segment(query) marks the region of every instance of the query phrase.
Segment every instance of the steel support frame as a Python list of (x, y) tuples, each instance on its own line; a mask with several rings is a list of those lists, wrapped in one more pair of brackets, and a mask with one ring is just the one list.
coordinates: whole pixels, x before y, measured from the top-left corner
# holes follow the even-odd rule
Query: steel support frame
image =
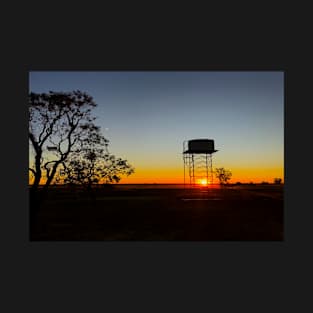
[(206, 178), (206, 181), (211, 183), (206, 185), (208, 188), (210, 184), (213, 184), (213, 176), (212, 157), (212, 153), (183, 153), (184, 173), (184, 188), (187, 184), (186, 180), (189, 175), (189, 186), (194, 188), (197, 184), (196, 179)]

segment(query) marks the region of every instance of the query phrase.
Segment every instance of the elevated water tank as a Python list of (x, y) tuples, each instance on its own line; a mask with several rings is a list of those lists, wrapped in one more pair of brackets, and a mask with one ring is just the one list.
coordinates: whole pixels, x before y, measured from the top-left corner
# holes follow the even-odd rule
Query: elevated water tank
[(210, 139), (194, 139), (188, 141), (187, 147), (184, 147), (184, 153), (188, 153), (193, 154), (191, 153), (198, 154), (206, 153), (210, 154), (219, 151), (214, 149), (214, 140)]

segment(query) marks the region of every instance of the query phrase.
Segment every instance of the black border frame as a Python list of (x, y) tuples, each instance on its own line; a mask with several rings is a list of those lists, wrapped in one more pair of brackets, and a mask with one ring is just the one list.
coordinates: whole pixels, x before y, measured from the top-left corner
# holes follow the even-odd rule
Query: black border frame
[[(128, 37), (131, 30), (119, 29), (103, 41), (98, 39), (102, 32), (94, 33), (93, 24), (89, 29), (88, 45), (75, 52), (68, 40), (80, 42), (85, 33), (84, 25), (73, 30), (70, 26), (71, 35), (62, 28), (66, 22), (66, 16), (61, 15), (56, 24), (39, 27), (36, 10), (27, 16), (28, 27), (11, 32), (5, 51), (4, 91), (5, 97), (4, 102), (7, 118), (3, 118), (3, 146), (6, 151), (2, 154), (5, 176), (1, 190), (5, 190), (4, 221), (2, 228), (5, 241), (3, 258), (5, 263), (6, 300), (12, 308), (19, 305), (34, 312), (51, 311), (91, 311), (97, 308), (127, 311), (132, 310), (155, 311), (179, 311), (184, 308), (188, 311), (196, 311), (200, 308), (233, 310), (235, 305), (244, 311), (280, 311), (293, 305), (298, 309), (305, 306), (304, 276), (311, 272), (309, 237), (312, 219), (307, 215), (313, 212), (306, 203), (311, 192), (309, 176), (302, 177), (299, 167), (309, 164), (309, 154), (299, 155), (292, 147), (307, 147), (307, 142), (304, 135), (309, 133), (310, 115), (305, 113), (310, 86), (304, 79), (306, 65), (301, 55), (294, 55), (286, 44), (285, 35), (290, 30), (286, 27), (284, 32), (267, 21), (261, 33), (258, 25), (251, 25), (249, 34), (233, 37), (235, 31), (222, 29), (206, 43), (207, 37), (196, 36), (198, 40), (182, 34), (176, 37), (163, 31), (164, 41), (153, 36)], [(28, 196), (26, 187), (28, 143), (27, 136), (27, 76), (28, 70), (87, 70), (141, 70), (145, 69), (172, 70), (285, 70), (285, 97), (285, 207), (287, 214), (285, 242), (233, 242), (188, 243), (178, 242), (146, 243), (100, 242), (56, 242), (28, 242), (26, 225)], [(57, 39), (57, 44), (51, 44), (50, 36)], [(252, 32), (257, 27), (256, 37)], [(5, 136), (9, 129), (9, 136)]]

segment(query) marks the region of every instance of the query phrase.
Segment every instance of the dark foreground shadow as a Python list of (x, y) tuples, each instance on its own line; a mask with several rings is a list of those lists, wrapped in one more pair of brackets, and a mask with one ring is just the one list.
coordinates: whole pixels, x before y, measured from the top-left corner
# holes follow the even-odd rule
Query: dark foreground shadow
[(234, 241), (280, 241), (284, 240), (283, 213), (283, 188), (279, 186), (241, 188), (206, 190), (193, 190), (171, 189), (96, 190), (92, 197), (79, 190), (55, 189), (50, 191), (44, 204), (39, 211), (36, 228), (32, 225), (30, 231), (30, 240), (43, 241), (87, 241), (124, 240), (143, 241), (147, 240), (168, 241), (218, 241), (223, 240)]

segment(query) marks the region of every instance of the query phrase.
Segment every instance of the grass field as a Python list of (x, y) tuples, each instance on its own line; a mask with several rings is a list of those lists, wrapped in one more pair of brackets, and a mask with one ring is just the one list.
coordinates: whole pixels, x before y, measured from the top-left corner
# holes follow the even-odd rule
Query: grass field
[(251, 185), (222, 188), (203, 189), (161, 188), (154, 187), (148, 188), (133, 187), (123, 188), (116, 187), (111, 190), (97, 188), (91, 197), (82, 191), (63, 188), (52, 188), (40, 210), (36, 229), (30, 229), (32, 240), (73, 241), (133, 240), (140, 241), (146, 240), (211, 241), (229, 240), (234, 241), (258, 240), (265, 241), (283, 241), (284, 234), (283, 186), (277, 185)]

